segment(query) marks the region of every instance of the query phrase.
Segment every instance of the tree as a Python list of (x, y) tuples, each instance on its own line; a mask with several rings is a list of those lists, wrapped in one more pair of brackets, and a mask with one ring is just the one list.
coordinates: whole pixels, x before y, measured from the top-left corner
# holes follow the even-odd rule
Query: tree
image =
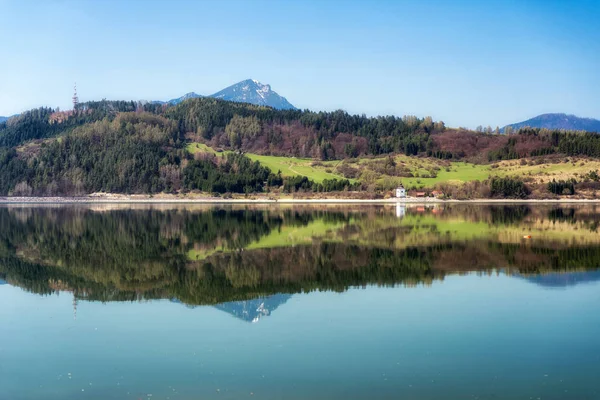
[(24, 181), (19, 183), (15, 186), (13, 193), (12, 194), (12, 195), (17, 196), (25, 196), (23, 197), (31, 196), (33, 192), (33, 190), (30, 185), (26, 182)]

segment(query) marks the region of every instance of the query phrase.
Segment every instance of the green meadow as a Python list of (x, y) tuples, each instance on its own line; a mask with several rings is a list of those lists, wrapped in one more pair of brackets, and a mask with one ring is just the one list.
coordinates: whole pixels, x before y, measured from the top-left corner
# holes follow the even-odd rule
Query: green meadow
[[(427, 189), (441, 183), (460, 184), (471, 181), (482, 181), (494, 176), (513, 176), (523, 178), (530, 178), (539, 183), (549, 182), (553, 179), (560, 180), (577, 179), (594, 170), (600, 171), (600, 161), (582, 158), (573, 158), (559, 162), (552, 162), (540, 159), (500, 161), (494, 164), (474, 164), (466, 162), (453, 162), (425, 157), (414, 157), (402, 155), (393, 156), (394, 162), (414, 176), (410, 177), (389, 176), (384, 173), (374, 173), (376, 165), (386, 160), (387, 156), (381, 157), (368, 157), (350, 160), (321, 161), (305, 158), (275, 156), (246, 153), (249, 158), (260, 163), (275, 173), (280, 172), (285, 177), (301, 175), (319, 183), (326, 179), (345, 179), (344, 175), (340, 172), (341, 166), (345, 164), (358, 169), (357, 179), (350, 179), (351, 182), (365, 182), (367, 175), (380, 189), (389, 190), (401, 184), (408, 188)], [(192, 142), (185, 147), (191, 153), (208, 153), (219, 155), (227, 154), (229, 151), (218, 151), (202, 143)]]

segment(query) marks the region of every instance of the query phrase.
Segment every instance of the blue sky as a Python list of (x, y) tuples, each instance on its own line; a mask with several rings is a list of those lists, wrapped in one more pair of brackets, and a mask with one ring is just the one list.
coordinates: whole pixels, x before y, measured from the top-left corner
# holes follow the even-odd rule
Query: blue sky
[(73, 82), (77, 82), (81, 100), (108, 99), (169, 99), (193, 91), (207, 95), (243, 79), (253, 78), (269, 84), (297, 107), (318, 110), (343, 109), (353, 113), (431, 116), (452, 126), (503, 125), (547, 112), (565, 112), (587, 117), (600, 117), (600, 1), (465, 1), (329, 1), (325, 0), (251, 1), (122, 1), (104, 0), (56, 1), (0, 0), (0, 115), (8, 115), (39, 106), (69, 108)]

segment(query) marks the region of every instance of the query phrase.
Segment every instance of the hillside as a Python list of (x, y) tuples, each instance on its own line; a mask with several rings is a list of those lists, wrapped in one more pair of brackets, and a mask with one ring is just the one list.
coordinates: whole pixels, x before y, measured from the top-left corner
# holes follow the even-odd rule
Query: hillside
[(573, 115), (569, 115), (562, 113), (551, 113), (540, 115), (525, 121), (505, 126), (502, 130), (504, 133), (509, 126), (513, 131), (527, 127), (552, 129), (594, 132), (600, 132), (600, 120), (589, 118), (583, 118)]
[(100, 192), (148, 194), (163, 192), (177, 194), (198, 192), (216, 194), (239, 193), (268, 193), (276, 195), (303, 192), (357, 191), (368, 197), (389, 195), (391, 190), (401, 184), (412, 190), (440, 190), (454, 198), (585, 196), (594, 197), (600, 189), (600, 134), (527, 128), (510, 135), (491, 134), (446, 128), (443, 122), (428, 118), (384, 116), (370, 117), (349, 114), (343, 111), (317, 112), (274, 108), (206, 97), (188, 99), (176, 105), (119, 101), (83, 102), (74, 110), (60, 112), (47, 107), (23, 113), (0, 127), (0, 195), (71, 196)]
[(0, 123), (4, 122), (9, 118), (7, 117), (0, 116)]

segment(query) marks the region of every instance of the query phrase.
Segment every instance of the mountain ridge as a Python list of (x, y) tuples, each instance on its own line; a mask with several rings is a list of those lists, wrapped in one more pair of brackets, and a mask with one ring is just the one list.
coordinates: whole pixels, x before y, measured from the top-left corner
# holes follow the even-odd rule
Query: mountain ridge
[(507, 125), (501, 129), (504, 133), (509, 126), (514, 131), (515, 131), (521, 128), (528, 127), (538, 128), (557, 129), (582, 131), (595, 132), (600, 132), (600, 120), (589, 118), (583, 118), (571, 114), (561, 113), (545, 113), (524, 121)]
[(180, 97), (165, 101), (151, 101), (155, 104), (161, 104), (176, 105), (190, 98), (195, 98), (210, 97), (228, 101), (247, 103), (257, 105), (268, 106), (277, 109), (297, 109), (287, 99), (271, 89), (270, 84), (265, 84), (253, 79), (246, 79), (225, 88), (209, 96), (205, 96), (194, 92), (190, 92)]

